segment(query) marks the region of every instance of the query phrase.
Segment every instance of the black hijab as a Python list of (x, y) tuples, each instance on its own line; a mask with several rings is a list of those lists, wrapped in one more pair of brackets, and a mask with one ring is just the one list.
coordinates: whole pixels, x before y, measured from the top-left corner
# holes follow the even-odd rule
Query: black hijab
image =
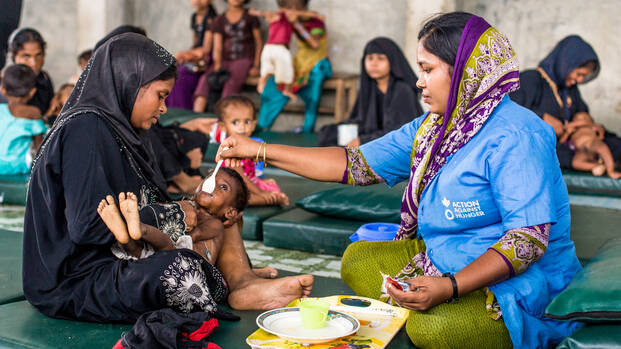
[(567, 101), (567, 97), (570, 90), (577, 89), (577, 84), (569, 87), (565, 86), (565, 79), (572, 71), (590, 61), (595, 62), (595, 68), (593, 72), (584, 79), (582, 83), (586, 83), (596, 78), (600, 70), (599, 60), (593, 48), (579, 36), (575, 35), (571, 35), (561, 40), (549, 54), (541, 61), (539, 65), (556, 85), (563, 104), (563, 119), (568, 120), (571, 118)]
[[(417, 76), (413, 71), (403, 53), (396, 43), (389, 38), (379, 37), (368, 42), (364, 49), (361, 61), (360, 88), (356, 102), (349, 121), (359, 124), (359, 134), (369, 134), (383, 127), (385, 117), (391, 118), (406, 115), (410, 120), (422, 114), (423, 110), (418, 101), (420, 91), (416, 86)], [(376, 81), (367, 74), (365, 67), (365, 55), (378, 53), (386, 55), (390, 64), (390, 78), (388, 88), (382, 101), (378, 100), (377, 85)], [(404, 84), (414, 92), (414, 100), (404, 104), (395, 97), (397, 86)]]
[(33, 171), (39, 159), (46, 156), (46, 146), (58, 133), (68, 120), (85, 113), (93, 113), (102, 118), (115, 136), (119, 145), (127, 151), (128, 157), (137, 174), (158, 188), (163, 198), (168, 198), (165, 181), (157, 166), (151, 146), (146, 135), (146, 130), (136, 130), (130, 123), (131, 113), (140, 88), (153, 80), (175, 63), (174, 57), (158, 44), (143, 35), (132, 33), (125, 33), (108, 40), (96, 50), (59, 115), (45, 139), (33, 164)]

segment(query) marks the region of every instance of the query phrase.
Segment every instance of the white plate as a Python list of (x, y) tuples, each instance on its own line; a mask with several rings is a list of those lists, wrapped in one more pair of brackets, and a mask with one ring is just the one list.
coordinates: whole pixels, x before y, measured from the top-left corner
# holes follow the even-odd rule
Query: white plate
[(344, 337), (355, 334), (360, 328), (360, 324), (358, 320), (347, 314), (335, 311), (329, 311), (325, 327), (317, 329), (307, 329), (302, 326), (299, 307), (289, 307), (271, 310), (263, 313), (258, 316), (256, 322), (261, 329), (285, 339), (306, 344), (314, 344), (328, 342)]

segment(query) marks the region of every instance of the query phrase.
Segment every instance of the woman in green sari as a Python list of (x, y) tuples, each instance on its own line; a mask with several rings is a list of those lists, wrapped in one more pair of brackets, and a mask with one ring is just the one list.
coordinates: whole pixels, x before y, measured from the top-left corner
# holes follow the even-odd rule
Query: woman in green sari
[[(412, 310), (405, 329), (417, 347), (496, 348), (514, 347), (519, 348), (551, 347), (572, 333), (578, 324), (543, 318), (545, 306), (564, 289), (580, 268), (573, 243), (569, 238), (569, 199), (555, 153), (554, 131), (533, 113), (511, 101), (506, 94), (519, 88), (519, 69), (517, 59), (508, 39), (481, 18), (467, 13), (450, 13), (431, 18), (420, 31), (417, 58), (420, 74), (417, 84), (430, 111), (383, 137), (356, 148), (305, 148), (260, 144), (242, 137), (230, 137), (221, 146), (221, 156), (234, 165), (242, 158), (253, 157), (260, 152), (275, 166), (313, 179), (363, 185), (385, 182), (391, 186), (408, 179), (401, 206), (401, 225), (394, 242), (355, 242), (344, 253), (341, 271), (342, 278), (358, 295), (387, 300)], [(408, 284), (409, 289), (402, 291), (384, 282), (382, 272)]]

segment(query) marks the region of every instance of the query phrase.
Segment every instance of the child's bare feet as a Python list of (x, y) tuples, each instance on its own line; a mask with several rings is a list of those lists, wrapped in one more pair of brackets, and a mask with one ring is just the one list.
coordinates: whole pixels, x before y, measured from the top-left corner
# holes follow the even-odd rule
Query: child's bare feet
[(608, 176), (616, 180), (617, 179), (621, 178), (621, 172), (613, 171), (609, 171), (608, 174)]
[(282, 92), (283, 94), (291, 99), (291, 101), (297, 101), (298, 98), (296, 94), (291, 91), (289, 87), (289, 89), (285, 88)]
[(596, 165), (591, 171), (594, 176), (602, 176), (606, 171), (605, 165), (603, 164), (598, 164), (600, 165)]
[(126, 222), (128, 232), (130, 237), (134, 240), (138, 240), (142, 238), (142, 235), (138, 210), (137, 198), (134, 193), (130, 192), (125, 193), (121, 192), (119, 195), (119, 204), (120, 210)]
[(117, 241), (122, 244), (127, 244), (129, 241), (129, 236), (126, 225), (121, 216), (115, 202), (114, 198), (109, 194), (105, 199), (101, 201), (97, 209), (98, 214), (99, 214), (103, 221), (109, 229), (114, 235)]
[(288, 206), (290, 202), (288, 197), (285, 193), (279, 192), (280, 193), (276, 193), (278, 198), (278, 202), (279, 204), (284, 206)]
[(265, 267), (263, 268), (256, 268), (252, 269), (253, 273), (257, 276), (261, 278), (268, 279), (273, 279), (277, 277), (278, 276), (278, 272), (275, 268), (271, 267)]

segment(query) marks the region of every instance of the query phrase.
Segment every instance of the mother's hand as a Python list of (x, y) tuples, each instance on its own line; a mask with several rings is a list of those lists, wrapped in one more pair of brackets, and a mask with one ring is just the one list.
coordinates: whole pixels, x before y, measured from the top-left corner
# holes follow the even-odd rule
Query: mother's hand
[(189, 201), (186, 200), (182, 200), (184, 201), (177, 201), (180, 205), (182, 210), (185, 214), (186, 233), (191, 231), (196, 227), (197, 223), (197, 215), (196, 210), (192, 204), (191, 205)]
[(391, 298), (404, 308), (420, 311), (425, 311), (433, 307), (450, 299), (453, 294), (452, 284), (449, 278), (445, 277), (422, 276), (406, 280), (410, 285), (410, 291), (404, 292), (397, 289), (393, 285), (388, 285), (387, 291)]
[[(261, 143), (253, 140), (248, 137), (239, 135), (232, 135), (223, 141), (220, 146), (215, 161), (224, 160), (227, 167), (239, 167), (241, 164), (241, 160), (248, 158), (253, 158), (257, 156)], [(229, 148), (226, 150), (222, 150), (227, 147)]]

